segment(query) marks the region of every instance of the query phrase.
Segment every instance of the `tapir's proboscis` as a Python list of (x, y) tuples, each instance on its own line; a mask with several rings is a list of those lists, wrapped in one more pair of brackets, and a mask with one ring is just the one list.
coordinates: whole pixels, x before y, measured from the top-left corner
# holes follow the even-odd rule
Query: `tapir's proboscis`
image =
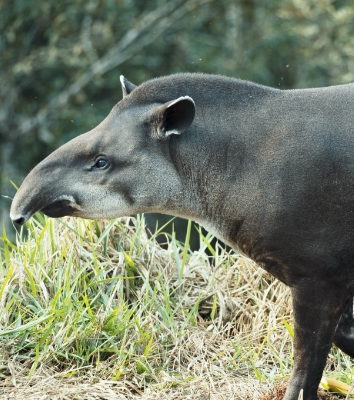
[(60, 147), (35, 167), (24, 180), (13, 201), (11, 209), (11, 220), (22, 225), (38, 210), (51, 217), (74, 216), (86, 218), (112, 218), (144, 212), (166, 213), (197, 221), (230, 246), (246, 255), (291, 288), (294, 313), (294, 367), (285, 396), (285, 400), (297, 400), (302, 388), (304, 400), (314, 400), (332, 342), (353, 358), (354, 351), (353, 291), (354, 287), (354, 84), (312, 89), (280, 90), (221, 76), (198, 74), (177, 74), (148, 81), (137, 87), (122, 77), (123, 98), (97, 127)]

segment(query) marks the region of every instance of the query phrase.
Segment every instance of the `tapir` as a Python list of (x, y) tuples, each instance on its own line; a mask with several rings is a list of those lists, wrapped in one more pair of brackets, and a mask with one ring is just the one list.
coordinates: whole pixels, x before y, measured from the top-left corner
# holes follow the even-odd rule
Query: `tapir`
[(302, 388), (304, 400), (314, 400), (332, 342), (353, 358), (354, 351), (353, 291), (354, 287), (354, 84), (312, 89), (281, 90), (223, 76), (182, 73), (150, 80), (137, 87), (121, 76), (123, 97), (97, 127), (63, 145), (38, 164), (25, 179), (11, 203), (11, 219), (21, 226), (38, 210), (51, 217), (73, 216), (85, 218), (114, 218), (144, 212), (164, 213), (191, 219), (198, 222), (230, 246), (244, 254), (291, 288), (294, 314), (294, 366), (284, 399), (297, 400)]

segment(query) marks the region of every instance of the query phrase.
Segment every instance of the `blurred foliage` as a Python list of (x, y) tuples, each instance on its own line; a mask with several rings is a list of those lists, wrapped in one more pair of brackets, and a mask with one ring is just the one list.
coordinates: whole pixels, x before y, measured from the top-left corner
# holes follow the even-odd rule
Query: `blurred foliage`
[[(121, 97), (120, 74), (137, 84), (153, 77), (184, 71), (222, 74), (250, 80), (273, 87), (290, 88), (322, 86), (352, 82), (354, 77), (354, 3), (350, 0), (271, 0), (267, 1), (247, 0), (103, 0), (0, 0), (0, 144), (0, 193), (12, 196), (13, 192), (9, 179), (19, 184), (26, 172), (61, 144), (97, 125)], [(8, 213), (10, 201), (1, 199), (2, 218)]]

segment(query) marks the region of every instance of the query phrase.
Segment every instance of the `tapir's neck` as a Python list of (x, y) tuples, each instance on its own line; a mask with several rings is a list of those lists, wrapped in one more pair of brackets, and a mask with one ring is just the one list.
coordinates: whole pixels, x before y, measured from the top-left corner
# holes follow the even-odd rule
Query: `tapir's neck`
[[(263, 122), (260, 117), (254, 114), (255, 108), (261, 116), (264, 109), (269, 109), (270, 98), (281, 92), (246, 84), (238, 92), (236, 88), (224, 92), (222, 100), (211, 103), (207, 103), (198, 108), (198, 102), (204, 99), (196, 99), (197, 114), (191, 127), (184, 135), (172, 137), (170, 143), (170, 154), (182, 184), (182, 190), (177, 196), (172, 209), (166, 212), (197, 221), (210, 230), (226, 242), (234, 246), (233, 240), (242, 224), (249, 199), (252, 195), (252, 183), (247, 176), (257, 167), (257, 148), (261, 148), (264, 138), (272, 135), (272, 128)], [(244, 189), (246, 179), (247, 181), (248, 193)]]

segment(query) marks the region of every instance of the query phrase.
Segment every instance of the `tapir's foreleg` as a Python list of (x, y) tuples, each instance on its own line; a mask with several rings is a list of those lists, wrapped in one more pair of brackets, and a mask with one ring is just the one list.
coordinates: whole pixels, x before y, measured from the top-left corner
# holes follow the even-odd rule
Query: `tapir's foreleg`
[(353, 307), (353, 297), (351, 297), (343, 313), (335, 333), (334, 342), (335, 345), (347, 354), (353, 358), (354, 358), (354, 330)]
[(342, 314), (349, 296), (343, 289), (332, 283), (332, 285), (327, 282), (313, 279), (302, 279), (292, 290), (295, 325), (294, 350), (294, 368), (289, 383), (284, 400), (298, 400), (300, 390), (303, 389), (303, 400), (316, 400), (318, 387), (329, 351), (331, 347), (337, 325)]

